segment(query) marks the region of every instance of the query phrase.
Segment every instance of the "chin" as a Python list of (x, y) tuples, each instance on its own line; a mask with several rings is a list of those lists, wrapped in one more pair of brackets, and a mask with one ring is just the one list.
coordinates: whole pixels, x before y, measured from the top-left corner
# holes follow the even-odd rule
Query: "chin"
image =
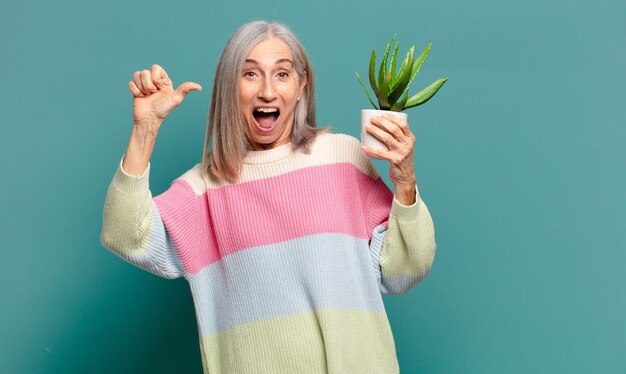
[(291, 127), (287, 128), (284, 127), (283, 118), (276, 116), (275, 121), (272, 122), (269, 128), (264, 127), (258, 122), (254, 116), (249, 117), (247, 122), (248, 132), (248, 137), (252, 147), (262, 147), (265, 149), (270, 149), (276, 146), (274, 143), (281, 142), (281, 143), (288, 142), (290, 137), (286, 135), (286, 131), (291, 131)]

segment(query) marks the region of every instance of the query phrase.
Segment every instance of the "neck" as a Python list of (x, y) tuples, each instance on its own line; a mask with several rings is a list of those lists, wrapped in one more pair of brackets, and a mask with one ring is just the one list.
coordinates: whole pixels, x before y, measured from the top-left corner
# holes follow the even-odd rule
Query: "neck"
[(265, 144), (253, 142), (248, 139), (252, 150), (257, 151), (269, 150), (285, 144), (289, 143), (291, 139), (289, 138), (285, 138), (287, 139), (278, 139), (274, 142)]

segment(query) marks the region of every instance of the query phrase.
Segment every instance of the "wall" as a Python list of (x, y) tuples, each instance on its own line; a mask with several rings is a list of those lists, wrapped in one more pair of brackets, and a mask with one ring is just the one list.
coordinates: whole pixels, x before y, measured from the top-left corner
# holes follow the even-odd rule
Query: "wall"
[[(105, 193), (129, 139), (132, 123), (132, 101), (126, 85), (134, 72), (158, 63), (169, 72), (176, 85), (188, 80), (202, 84), (204, 91), (191, 93), (164, 123), (152, 159), (151, 190), (156, 195), (200, 159), (215, 63), (228, 37), (240, 24), (259, 18), (286, 22), (301, 38), (313, 59), (318, 87), (319, 123), (330, 123), (336, 131), (358, 136), (359, 110), (369, 106), (354, 76), (355, 69), (364, 75), (372, 47), (380, 51), (395, 31), (404, 51), (414, 42), (418, 51), (431, 41), (434, 47), (413, 86), (416, 90), (444, 75), (450, 80), (428, 104), (408, 111), (411, 128), (416, 136), (415, 162), (418, 185), (435, 221), (438, 249), (433, 271), (422, 284), (403, 296), (384, 296), (403, 373), (625, 372), (626, 324), (625, 320), (626, 194), (625, 25), (626, 4), (622, 1), (492, 1), (350, 2), (227, 2), (113, 1), (94, 3), (67, 0), (2, 2), (0, 16), (0, 151), (2, 215), (0, 227), (0, 373), (185, 373), (201, 371), (196, 325), (188, 284), (161, 279), (128, 265), (100, 246), (99, 237)], [(387, 164), (375, 164), (390, 186)]]

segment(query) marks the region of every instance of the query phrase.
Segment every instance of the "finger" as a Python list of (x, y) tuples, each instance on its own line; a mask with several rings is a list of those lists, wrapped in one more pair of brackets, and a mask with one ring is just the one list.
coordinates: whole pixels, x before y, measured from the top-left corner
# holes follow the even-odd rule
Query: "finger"
[(372, 158), (380, 160), (388, 160), (387, 154), (388, 152), (383, 151), (379, 149), (370, 147), (363, 145), (362, 144), (362, 149), (365, 154)]
[(176, 90), (177, 101), (181, 102), (187, 94), (191, 91), (195, 91), (196, 90), (201, 91), (202, 89), (201, 85), (197, 83), (193, 82), (183, 82)]
[(167, 74), (163, 68), (157, 64), (153, 64), (151, 70), (151, 75), (152, 81), (155, 85), (156, 87), (160, 89), (167, 85), (169, 80), (169, 78)]
[[(142, 82), (141, 83), (140, 71), (135, 71), (133, 75), (133, 81), (142, 94), (144, 93), (144, 88)], [(145, 93), (147, 93), (146, 91)]]
[[(367, 126), (366, 131), (379, 140), (384, 144), (390, 149), (394, 149), (398, 146), (399, 142), (395, 137), (388, 132), (378, 127), (374, 124)], [(371, 121), (374, 123), (374, 120)]]
[(405, 158), (397, 152), (391, 150), (387, 151), (382, 150), (377, 148), (370, 147), (362, 145), (362, 149), (364, 153), (366, 153), (369, 157), (380, 160), (384, 160), (389, 162), (393, 165), (399, 165)]
[(151, 77), (151, 72), (147, 70), (142, 70), (140, 74), (140, 77), (142, 85), (144, 89), (143, 92), (146, 93), (153, 93), (157, 91), (157, 87), (153, 84)]
[(392, 115), (388, 114), (384, 114), (383, 117), (397, 125), (401, 130), (403, 134), (407, 136), (411, 133), (410, 128), (407, 121), (399, 117)]
[(151, 91), (146, 87), (145, 87), (141, 77), (142, 72), (137, 70), (134, 74), (134, 82), (135, 84), (142, 94), (147, 95), (151, 94)]
[(143, 97), (145, 96), (139, 89), (136, 85), (134, 81), (129, 81), (128, 85), (129, 89), (133, 95), (133, 96), (138, 97)]
[(389, 133), (393, 135), (396, 140), (401, 141), (405, 134), (395, 122), (391, 121), (389, 117), (378, 117), (376, 116), (372, 118), (371, 122), (375, 125)]

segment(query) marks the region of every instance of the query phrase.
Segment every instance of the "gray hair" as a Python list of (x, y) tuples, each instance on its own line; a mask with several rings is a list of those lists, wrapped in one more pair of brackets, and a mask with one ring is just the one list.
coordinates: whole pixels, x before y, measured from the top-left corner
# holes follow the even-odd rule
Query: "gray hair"
[(290, 142), (293, 150), (301, 150), (306, 153), (310, 153), (310, 145), (318, 134), (329, 131), (329, 127), (317, 128), (315, 113), (315, 86), (313, 70), (308, 56), (303, 46), (291, 30), (283, 24), (254, 21), (241, 26), (232, 36), (222, 51), (216, 70), (208, 119), (202, 161), (202, 170), (216, 183), (220, 184), (225, 180), (231, 183), (236, 182), (243, 168), (243, 160), (252, 147), (244, 131), (245, 122), (239, 109), (239, 82), (247, 56), (258, 43), (274, 36), (285, 42), (293, 55), (295, 68), (300, 79), (306, 77), (307, 83), (294, 110), (294, 120)]

